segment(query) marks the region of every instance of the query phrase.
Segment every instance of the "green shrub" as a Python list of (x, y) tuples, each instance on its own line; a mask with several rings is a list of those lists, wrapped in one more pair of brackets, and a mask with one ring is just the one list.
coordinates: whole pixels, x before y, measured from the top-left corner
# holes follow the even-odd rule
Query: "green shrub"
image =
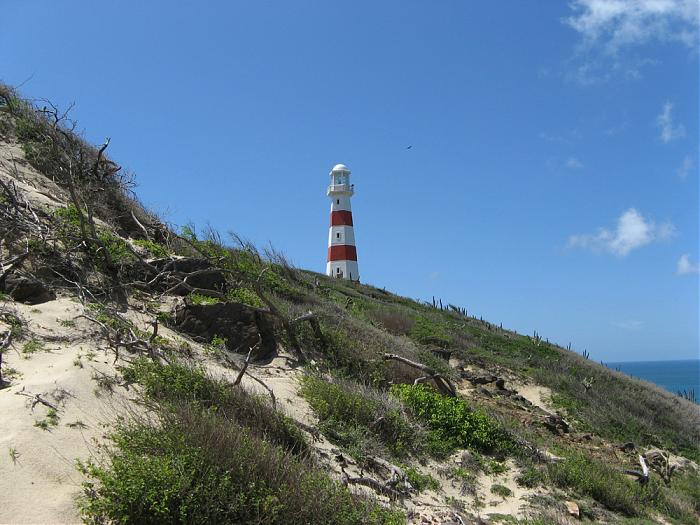
[(249, 305), (250, 306), (258, 308), (263, 308), (265, 305), (256, 293), (251, 289), (243, 287), (239, 287), (237, 288), (233, 288), (228, 291), (226, 295), (229, 300)]
[(434, 345), (442, 347), (447, 347), (450, 342), (450, 338), (442, 324), (432, 321), (425, 317), (418, 316), (409, 333), (410, 337), (419, 343), (429, 345)]
[(158, 258), (164, 258), (170, 256), (167, 248), (162, 245), (146, 239), (138, 239), (133, 241), (134, 244), (147, 250), (151, 256)]
[(294, 452), (306, 451), (308, 446), (302, 433), (292, 420), (272, 408), (265, 398), (248, 395), (246, 391), (239, 386), (233, 387), (225, 381), (211, 378), (202, 369), (175, 362), (168, 365), (157, 364), (143, 357), (121, 371), (125, 380), (138, 383), (143, 386), (145, 396), (149, 399), (168, 406), (174, 403), (188, 402), (215, 412), (228, 419), (249, 428), (254, 432), (283, 447)]
[(371, 448), (370, 438), (374, 438), (396, 456), (402, 457), (412, 452), (416, 453), (420, 451), (423, 434), (422, 429), (405, 418), (399, 406), (378, 392), (347, 381), (332, 382), (316, 377), (308, 376), (302, 379), (301, 394), (306, 398), (321, 422), (321, 427), (336, 441), (345, 446), (348, 452), (361, 459), (367, 448)]
[(547, 478), (546, 473), (539, 469), (533, 466), (529, 466), (515, 479), (518, 485), (526, 487), (531, 488), (537, 487), (545, 482)]
[(558, 487), (571, 488), (583, 495), (591, 497), (611, 510), (623, 513), (629, 516), (639, 516), (643, 514), (643, 509), (640, 503), (643, 489), (640, 489), (639, 485), (625, 477), (621, 472), (607, 465), (590, 458), (580, 453), (575, 453), (561, 462), (551, 463), (547, 465), (549, 477)]
[(161, 416), (156, 422), (138, 421), (123, 425), (111, 436), (114, 443), (106, 465), (89, 463), (80, 468), (89, 477), (80, 507), (84, 520), (92, 522), (159, 524), (169, 523), (264, 524), (306, 523), (311, 524), (405, 524), (405, 518), (399, 511), (383, 509), (369, 499), (353, 495), (344, 487), (302, 460), (288, 455), (284, 450), (261, 439), (248, 430), (221, 418), (217, 413), (195, 408), (191, 405), (176, 405), (173, 411)]
[(418, 493), (428, 490), (436, 491), (440, 489), (440, 482), (429, 474), (424, 474), (412, 467), (408, 467), (403, 469), (408, 481)]
[(220, 299), (196, 293), (193, 293), (188, 296), (193, 304), (200, 305), (208, 305), (217, 304), (222, 302)]
[(513, 495), (512, 490), (505, 486), (500, 484), (495, 484), (491, 486), (490, 492), (497, 495), (504, 499)]
[(31, 339), (22, 346), (21, 354), (27, 358), (33, 354), (44, 350), (44, 344), (40, 341), (36, 339)]
[(134, 256), (129, 247), (128, 243), (122, 238), (106, 230), (99, 230), (97, 234), (99, 239), (108, 251), (112, 260), (116, 264), (123, 264), (134, 260)]
[(425, 421), (430, 429), (430, 439), (432, 450), (440, 456), (459, 448), (473, 448), (480, 451), (492, 453), (503, 453), (513, 451), (514, 445), (508, 434), (493, 420), (483, 412), (472, 409), (463, 399), (444, 396), (425, 385), (402, 385), (392, 385), (391, 392), (407, 406), (415, 416)]

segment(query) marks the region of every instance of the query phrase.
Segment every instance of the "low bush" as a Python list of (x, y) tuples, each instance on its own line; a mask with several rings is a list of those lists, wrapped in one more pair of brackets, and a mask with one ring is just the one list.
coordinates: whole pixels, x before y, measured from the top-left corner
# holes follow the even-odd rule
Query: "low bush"
[(258, 308), (264, 308), (265, 305), (257, 294), (249, 288), (243, 287), (237, 287), (229, 290), (226, 295), (229, 300), (241, 303)]
[(370, 318), (378, 322), (390, 333), (394, 335), (408, 335), (411, 331), (415, 323), (415, 315), (406, 308), (398, 308), (384, 307), (382, 308), (377, 308), (371, 311)]
[(111, 436), (113, 441), (106, 464), (87, 463), (80, 468), (88, 478), (80, 507), (84, 520), (94, 523), (133, 523), (152, 524), (175, 523), (249, 524), (376, 524), (397, 525), (406, 522), (402, 513), (381, 507), (368, 498), (357, 496), (302, 459), (291, 456), (283, 449), (260, 438), (247, 429), (223, 419), (219, 414), (185, 403), (176, 403), (171, 410), (161, 414), (156, 420), (138, 420), (124, 424)]
[(399, 405), (390, 398), (378, 391), (347, 381), (329, 382), (318, 377), (308, 376), (302, 380), (301, 393), (307, 400), (320, 420), (322, 431), (333, 440), (344, 446), (348, 452), (360, 460), (380, 444), (396, 457), (404, 457), (411, 453), (419, 453), (422, 447), (422, 439), (425, 435), (422, 428), (405, 418)]
[(426, 345), (434, 345), (442, 347), (447, 347), (450, 343), (450, 337), (442, 324), (431, 320), (425, 317), (419, 316), (416, 319), (408, 335), (417, 342)]
[(416, 417), (425, 421), (430, 429), (430, 448), (436, 455), (444, 455), (458, 448), (470, 448), (489, 453), (505, 453), (513, 451), (515, 446), (507, 432), (496, 422), (483, 412), (471, 408), (464, 399), (444, 396), (425, 385), (403, 385), (393, 385), (390, 392), (404, 403)]
[(408, 467), (404, 469), (407, 480), (418, 493), (428, 490), (436, 491), (440, 489), (440, 482), (431, 475), (429, 474), (424, 474), (412, 467)]
[(308, 446), (302, 433), (292, 420), (271, 407), (265, 398), (249, 395), (241, 386), (233, 387), (225, 381), (213, 379), (201, 369), (177, 362), (169, 365), (155, 363), (145, 358), (140, 358), (122, 371), (125, 380), (138, 383), (143, 386), (145, 398), (166, 405), (170, 405), (186, 402), (215, 412), (221, 417), (248, 428), (253, 432), (295, 453), (306, 451)]
[(136, 245), (147, 250), (149, 254), (153, 257), (158, 258), (164, 258), (169, 256), (169, 253), (166, 247), (150, 240), (144, 239), (137, 239), (132, 242)]
[(583, 495), (591, 497), (609, 509), (631, 516), (641, 516), (644, 512), (641, 503), (641, 490), (639, 485), (625, 477), (621, 472), (611, 467), (579, 453), (575, 453), (561, 462), (548, 464), (548, 472), (550, 480), (556, 485), (560, 487), (573, 489)]
[(196, 293), (193, 293), (188, 296), (193, 304), (200, 305), (208, 305), (217, 304), (222, 302), (219, 298), (211, 297), (205, 295)]

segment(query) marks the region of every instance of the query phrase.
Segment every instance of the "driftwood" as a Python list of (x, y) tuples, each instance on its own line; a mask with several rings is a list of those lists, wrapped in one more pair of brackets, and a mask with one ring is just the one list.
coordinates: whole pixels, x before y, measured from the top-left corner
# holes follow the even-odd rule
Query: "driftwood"
[(638, 455), (639, 461), (642, 470), (641, 472), (634, 470), (625, 470), (624, 473), (630, 475), (637, 477), (638, 482), (643, 485), (649, 482), (649, 468), (646, 463), (644, 456)]
[(32, 411), (38, 403), (42, 404), (47, 407), (52, 409), (58, 411), (58, 407), (44, 399), (40, 394), (35, 394), (24, 392), (24, 386), (21, 391), (15, 392), (15, 395), (21, 395), (32, 399), (32, 403), (31, 407)]
[(115, 312), (109, 313), (123, 323), (124, 328), (118, 330), (111, 328), (101, 321), (95, 318), (85, 314), (81, 314), (76, 318), (84, 318), (98, 325), (102, 330), (103, 334), (107, 340), (109, 345), (115, 352), (114, 364), (119, 358), (119, 348), (122, 347), (131, 352), (146, 353), (151, 359), (155, 360), (159, 358), (167, 362), (167, 358), (161, 353), (157, 352), (156, 341), (158, 330), (158, 322), (156, 318), (151, 324), (153, 330), (151, 335), (148, 340), (142, 339), (135, 334), (128, 321)]
[(659, 474), (666, 485), (670, 484), (672, 476), (678, 466), (677, 464), (672, 464), (670, 460), (670, 453), (658, 449), (646, 451), (644, 458), (649, 461), (650, 468)]
[(451, 397), (455, 397), (457, 393), (457, 389), (451, 380), (430, 367), (421, 363), (410, 360), (402, 356), (394, 354), (383, 354), (382, 359), (385, 360), (394, 360), (402, 363), (426, 373), (426, 375), (418, 378), (415, 380), (414, 384), (418, 384), (429, 381), (433, 381), (437, 389), (443, 394)]
[(235, 386), (239, 385), (247, 369), (250, 362), (253, 351), (259, 347), (261, 339), (260, 341), (250, 348), (243, 365), (233, 383), (234, 387)]
[(392, 500), (398, 500), (404, 498), (405, 494), (395, 489), (372, 478), (361, 476), (363, 477), (351, 477), (341, 468), (342, 475), (341, 476), (341, 483), (346, 485), (353, 484), (365, 486), (372, 489), (380, 494), (388, 497)]

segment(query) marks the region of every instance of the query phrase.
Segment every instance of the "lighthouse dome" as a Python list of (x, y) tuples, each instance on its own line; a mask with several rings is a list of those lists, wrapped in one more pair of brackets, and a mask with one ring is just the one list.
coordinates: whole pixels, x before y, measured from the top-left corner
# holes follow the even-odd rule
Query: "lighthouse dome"
[(336, 172), (343, 172), (350, 173), (350, 169), (346, 166), (343, 164), (337, 164), (332, 168), (331, 173)]

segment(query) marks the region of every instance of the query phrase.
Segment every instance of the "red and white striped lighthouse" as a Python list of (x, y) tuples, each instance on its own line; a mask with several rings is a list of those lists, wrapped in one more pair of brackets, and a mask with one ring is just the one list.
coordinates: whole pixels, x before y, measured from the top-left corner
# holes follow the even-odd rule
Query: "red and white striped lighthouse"
[(330, 223), (326, 275), (333, 277), (347, 279), (354, 281), (359, 281), (359, 275), (350, 198), (354, 193), (354, 185), (350, 184), (350, 171), (344, 164), (337, 164), (330, 172), (331, 182), (326, 193), (331, 200)]

